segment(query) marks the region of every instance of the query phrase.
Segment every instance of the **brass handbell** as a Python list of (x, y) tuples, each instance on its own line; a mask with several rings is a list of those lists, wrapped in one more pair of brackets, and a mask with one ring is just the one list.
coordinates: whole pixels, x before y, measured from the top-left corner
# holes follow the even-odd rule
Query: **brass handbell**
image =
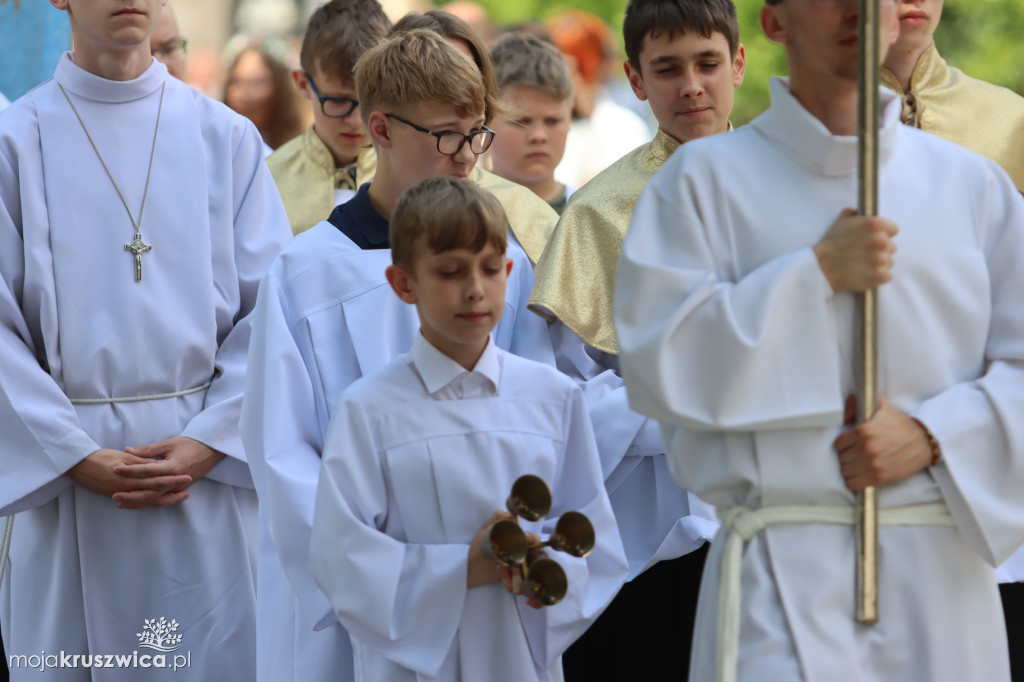
[(534, 475), (527, 474), (519, 477), (512, 486), (511, 492), (506, 501), (506, 507), (512, 514), (532, 522), (542, 519), (550, 512), (552, 501), (550, 490), (542, 479)]
[(505, 504), (516, 520), (500, 520), (492, 526), (487, 543), (480, 548), (483, 555), (510, 567), (518, 567), (523, 581), (523, 594), (545, 605), (557, 604), (567, 594), (568, 580), (562, 567), (551, 558), (541, 557), (526, 565), (528, 553), (531, 548), (548, 547), (578, 557), (585, 557), (595, 546), (595, 533), (592, 525), (585, 515), (572, 511), (563, 513), (556, 525), (555, 531), (548, 541), (530, 546), (517, 520), (521, 517), (529, 521), (540, 521), (550, 512), (552, 501), (550, 490), (543, 480), (533, 475), (523, 475), (516, 480)]
[(574, 511), (567, 511), (561, 515), (556, 525), (554, 533), (547, 542), (531, 545), (530, 548), (541, 547), (550, 547), (555, 550), (564, 552), (575, 557), (585, 557), (591, 552), (595, 545), (595, 532), (590, 521), (584, 514)]

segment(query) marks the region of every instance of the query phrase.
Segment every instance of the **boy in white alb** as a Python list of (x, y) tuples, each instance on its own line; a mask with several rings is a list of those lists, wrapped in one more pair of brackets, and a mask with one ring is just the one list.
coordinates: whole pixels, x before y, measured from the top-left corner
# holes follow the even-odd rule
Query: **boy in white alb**
[[(253, 320), (253, 334), (242, 414), (243, 437), (260, 501), (261, 527), (259, 588), (261, 611), (273, 612), (273, 622), (260, 621), (258, 680), (335, 681), (351, 679), (350, 640), (331, 613), (330, 605), (309, 574), (307, 558), (320, 459), (329, 420), (340, 393), (355, 379), (377, 370), (410, 348), (419, 328), (416, 313), (392, 294), (383, 273), (392, 260), (388, 250), (388, 218), (399, 195), (420, 181), (443, 174), (468, 175), (490, 136), (480, 128), (486, 106), (482, 73), (446, 40), (431, 31), (419, 30), (388, 38), (362, 55), (355, 71), (361, 111), (378, 152), (378, 169), (373, 181), (324, 221), (295, 237), (276, 260), (261, 285)], [(521, 248), (509, 245), (508, 256), (518, 262), (506, 289), (506, 312), (494, 334), (497, 346), (531, 359), (554, 361), (545, 322), (524, 308), (533, 281), (530, 261)], [(384, 115), (388, 112), (462, 140), (442, 155), (438, 139)]]
[[(411, 351), (354, 384), (342, 395), (329, 427), (315, 509), (310, 560), (312, 573), (353, 638), (357, 679), (393, 682), (405, 680), (561, 680), (560, 654), (606, 606), (628, 573), (624, 553), (604, 487), (597, 452), (580, 389), (554, 369), (500, 351), (489, 337), (503, 310), (505, 280), (513, 264), (505, 256), (506, 220), (496, 199), (465, 181), (443, 176), (418, 184), (399, 200), (390, 223), (393, 263), (387, 270), (388, 282), (401, 300), (416, 305), (422, 326)], [(579, 510), (589, 517), (596, 531), (597, 547), (584, 559), (549, 551), (569, 577), (569, 591), (563, 602), (538, 610), (524, 609), (524, 601), (503, 589), (497, 564), (479, 553), (491, 525), (509, 513), (497, 512), (516, 478), (534, 473), (550, 485), (554, 504), (547, 520), (531, 528), (544, 534), (564, 510)]]

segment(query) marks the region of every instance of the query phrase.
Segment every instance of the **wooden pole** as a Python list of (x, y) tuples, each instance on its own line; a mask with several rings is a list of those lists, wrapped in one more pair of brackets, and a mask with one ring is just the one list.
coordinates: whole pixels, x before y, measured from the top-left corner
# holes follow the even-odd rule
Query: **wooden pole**
[[(858, 140), (859, 144), (859, 169), (858, 210), (861, 215), (874, 216), (878, 214), (878, 148), (879, 100), (879, 0), (859, 0)], [(875, 487), (870, 487), (857, 494), (856, 544), (857, 548), (856, 587), (856, 621), (868, 625), (878, 621), (877, 502)], [(861, 334), (860, 377), (861, 381), (858, 404), (858, 415), (861, 422), (869, 419), (877, 409), (877, 290), (870, 290), (858, 295), (858, 316)]]

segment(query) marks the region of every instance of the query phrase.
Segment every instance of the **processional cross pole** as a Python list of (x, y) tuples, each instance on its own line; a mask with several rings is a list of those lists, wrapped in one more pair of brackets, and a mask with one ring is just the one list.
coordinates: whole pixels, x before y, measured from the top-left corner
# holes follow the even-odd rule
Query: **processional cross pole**
[[(862, 216), (878, 215), (878, 147), (879, 109), (879, 0), (859, 0), (858, 129), (859, 164), (858, 191), (858, 211)], [(878, 622), (878, 558), (877, 553), (878, 513), (876, 488), (868, 487), (857, 495), (856, 543), (857, 549), (856, 584), (856, 621), (864, 625)], [(858, 416), (861, 421), (869, 420), (877, 408), (877, 347), (878, 323), (877, 288), (859, 294), (857, 310), (860, 334)]]

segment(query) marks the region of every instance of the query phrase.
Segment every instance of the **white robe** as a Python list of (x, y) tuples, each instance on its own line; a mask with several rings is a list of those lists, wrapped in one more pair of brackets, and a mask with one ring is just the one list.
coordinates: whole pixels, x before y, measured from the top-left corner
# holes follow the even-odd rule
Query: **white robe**
[[(617, 528), (604, 488), (595, 443), (580, 390), (555, 370), (508, 354), (490, 344), (471, 373), (465, 370), (418, 335), (412, 349), (379, 372), (357, 381), (342, 396), (330, 424), (316, 502), (310, 557), (311, 572), (352, 634), (359, 682), (461, 681), (516, 682), (562, 680), (560, 655), (602, 611), (625, 579), (627, 567)], [(598, 544), (585, 559), (550, 550), (547, 554), (564, 567), (570, 586), (563, 602), (535, 611), (497, 582), (466, 588), (469, 544), (496, 509), (502, 509), (515, 479), (524, 474), (535, 474), (549, 484), (554, 504), (546, 520), (523, 526), (545, 537), (563, 511), (579, 510), (593, 522)]]
[(678, 485), (673, 479), (657, 422), (629, 409), (626, 389), (619, 373), (618, 356), (599, 351), (586, 344), (561, 321), (552, 322), (551, 331), (559, 369), (577, 381), (583, 390), (598, 444), (606, 486), (617, 519), (629, 562), (631, 580), (656, 563), (681, 557), (699, 548), (714, 536), (720, 524), (712, 507)]
[(0, 112), (8, 106), (9, 106), (10, 102), (4, 94), (0, 91)]
[[(879, 387), (895, 406), (922, 421), (942, 445), (942, 463), (878, 491), (880, 507), (945, 502), (957, 527), (880, 527), (879, 535), (880, 622), (872, 626), (854, 625), (854, 532), (847, 526), (802, 525), (769, 527), (747, 544), (743, 558), (739, 680), (928, 680), (932, 681), (1005, 680), (1009, 677), (1005, 629), (992, 568), (1024, 542), (1024, 312), (1019, 293), (1024, 290), (1024, 201), (995, 163), (927, 134), (899, 125), (899, 102), (887, 93), (880, 141), (880, 213), (899, 225), (893, 280), (880, 288)], [(856, 204), (856, 137), (834, 137), (789, 94), (785, 80), (772, 83), (772, 107), (745, 129), (686, 144), (650, 182), (637, 207), (617, 273), (616, 318), (624, 374), (633, 408), (660, 421), (678, 482), (715, 505), (854, 505), (831, 444), (842, 428), (844, 398), (854, 392), (854, 296), (833, 294), (811, 251), (844, 207)], [(721, 545), (716, 539), (709, 554), (699, 610), (691, 680), (713, 676)]]
[[(383, 272), (391, 262), (391, 250), (362, 250), (326, 220), (296, 236), (273, 265), (261, 286), (255, 313), (242, 420), (243, 437), (261, 503), (258, 637), (259, 679), (271, 682), (352, 679), (352, 659), (348, 636), (331, 614), (330, 605), (308, 572), (309, 541), (321, 453), (332, 410), (343, 389), (360, 376), (380, 368), (410, 348), (420, 324), (415, 307), (401, 302), (388, 285)], [(498, 346), (528, 358), (555, 364), (545, 322), (525, 308), (534, 278), (526, 253), (510, 243), (508, 253), (515, 263), (506, 291), (506, 307), (494, 335)]]
[[(0, 607), (7, 655), (158, 653), (139, 646), (145, 619), (176, 620), (182, 640), (176, 654), (191, 653), (191, 679), (248, 681), (255, 676), (255, 596), (256, 500), (237, 427), (250, 329), (245, 316), (254, 304), (259, 280), (290, 235), (283, 205), (262, 159), (260, 137), (251, 123), (174, 79), (156, 61), (137, 80), (107, 81), (78, 68), (65, 54), (52, 79), (17, 101), (0, 117), (0, 409), (0, 514), (17, 513)], [(164, 509), (122, 510), (111, 500), (74, 483), (63, 473), (95, 450), (145, 444), (182, 434), (228, 455), (204, 478), (191, 485), (187, 501)], [(142, 234), (153, 250), (143, 255), (143, 281), (135, 282), (133, 259), (123, 246), (135, 233), (116, 191), (57, 84), (64, 84), (137, 218), (147, 172), (161, 87), (166, 86)], [(12, 680), (180, 680), (182, 670), (82, 668), (41, 671), (12, 670)], [(212, 381), (210, 389), (171, 399), (72, 405), (68, 398), (129, 397), (177, 391)]]

